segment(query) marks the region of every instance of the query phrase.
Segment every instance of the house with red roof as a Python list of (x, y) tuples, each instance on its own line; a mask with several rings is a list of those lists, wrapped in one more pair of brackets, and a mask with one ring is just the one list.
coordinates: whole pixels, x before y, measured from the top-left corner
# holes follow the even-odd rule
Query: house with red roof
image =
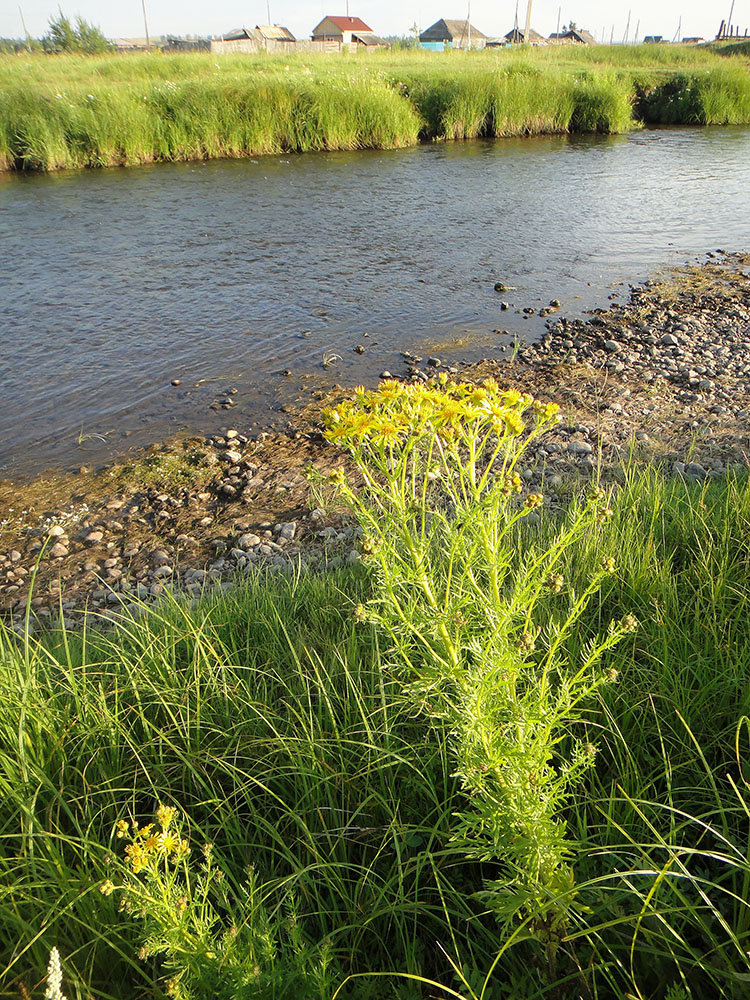
[(342, 45), (373, 47), (386, 46), (386, 42), (375, 34), (369, 26), (360, 18), (347, 16), (334, 16), (328, 15), (313, 29), (312, 40), (320, 42), (337, 42)]

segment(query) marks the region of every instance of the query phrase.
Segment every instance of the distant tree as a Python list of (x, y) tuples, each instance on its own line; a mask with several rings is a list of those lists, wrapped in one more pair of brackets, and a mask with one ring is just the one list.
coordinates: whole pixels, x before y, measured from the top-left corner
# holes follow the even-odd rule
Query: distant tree
[(568, 25), (563, 27), (563, 31), (572, 31), (577, 30), (577, 24), (575, 21), (571, 20)]
[(100, 28), (78, 16), (74, 26), (70, 19), (59, 9), (58, 16), (50, 18), (48, 31), (41, 41), (45, 51), (53, 53), (68, 52), (79, 52), (89, 54), (99, 53), (111, 50), (113, 46), (104, 35)]

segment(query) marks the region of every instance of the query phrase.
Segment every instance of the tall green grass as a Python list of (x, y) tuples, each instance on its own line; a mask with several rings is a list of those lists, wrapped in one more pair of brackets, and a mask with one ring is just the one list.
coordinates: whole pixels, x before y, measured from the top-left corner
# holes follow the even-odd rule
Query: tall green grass
[(529, 52), (488, 51), (483, 53), (380, 53), (369, 57), (164, 55), (159, 53), (100, 57), (25, 55), (0, 55), (0, 169), (53, 169), (329, 149), (389, 148), (414, 144), (421, 138), (447, 139), (573, 131), (621, 132), (633, 127), (635, 119), (689, 123), (750, 122), (747, 58), (742, 54), (726, 57), (691, 47), (598, 46)]
[[(750, 972), (750, 844), (748, 730), (742, 720), (750, 711), (750, 481), (687, 484), (650, 474), (632, 475), (614, 502), (611, 521), (582, 539), (560, 570), (570, 591), (580, 591), (607, 556), (618, 566), (565, 645), (572, 662), (613, 617), (632, 612), (640, 621), (638, 632), (608, 655), (621, 681), (602, 689), (573, 733), (599, 745), (596, 762), (565, 811), (581, 903), (589, 907), (562, 942), (557, 983), (546, 980), (529, 941), (507, 938), (486, 911), (480, 889), (493, 875), (492, 864), (469, 860), (453, 839), (455, 814), (467, 809), (439, 718), (427, 719), (395, 679), (389, 642), (352, 613), (370, 594), (370, 578), (360, 566), (330, 574), (258, 577), (194, 607), (173, 603), (104, 631), (92, 618), (84, 634), (54, 633), (35, 639), (2, 634), (0, 655), (0, 996), (14, 996), (40, 982), (51, 946), (61, 948), (68, 1000), (151, 995), (162, 974), (158, 959), (140, 960), (141, 923), (98, 889), (111, 872), (106, 856), (122, 856), (113, 826), (122, 817), (148, 821), (159, 801), (184, 809), (195, 854), (210, 841), (233, 893), (253, 867), (256, 905), (245, 913), (223, 910), (222, 919), (260, 920), (270, 946), (263, 996), (328, 997), (353, 973), (403, 973), (436, 979), (466, 998), (476, 993), (499, 955), (484, 998), (562, 996), (692, 998), (745, 996)], [(365, 976), (348, 981), (339, 996), (414, 999), (441, 993), (410, 978)], [(557, 531), (554, 511), (518, 530), (519, 549), (542, 544)]]

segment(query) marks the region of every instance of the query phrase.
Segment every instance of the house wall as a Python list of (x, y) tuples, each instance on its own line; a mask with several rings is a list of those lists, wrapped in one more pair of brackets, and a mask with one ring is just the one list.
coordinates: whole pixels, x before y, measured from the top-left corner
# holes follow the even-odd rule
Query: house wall
[[(430, 51), (444, 51), (447, 45), (442, 41), (424, 41), (420, 43), (420, 48)], [(450, 48), (450, 43), (447, 44)]]

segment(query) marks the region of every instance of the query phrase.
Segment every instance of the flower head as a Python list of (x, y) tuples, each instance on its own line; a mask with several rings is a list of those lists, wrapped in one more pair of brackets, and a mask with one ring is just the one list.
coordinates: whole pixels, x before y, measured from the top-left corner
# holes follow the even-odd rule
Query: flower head
[(47, 972), (47, 985), (44, 996), (46, 1000), (67, 1000), (62, 992), (62, 972), (59, 952), (57, 947), (52, 947), (50, 954)]

